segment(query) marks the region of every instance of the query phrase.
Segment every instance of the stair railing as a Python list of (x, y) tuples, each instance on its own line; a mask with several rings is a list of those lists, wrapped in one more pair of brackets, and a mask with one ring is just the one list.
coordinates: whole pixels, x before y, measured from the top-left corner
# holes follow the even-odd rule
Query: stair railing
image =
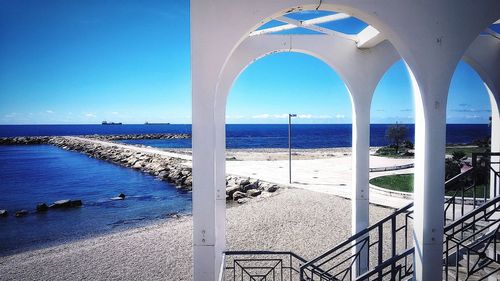
[(286, 281), (299, 280), (299, 274), (301, 265), (305, 264), (306, 260), (292, 252), (268, 251), (226, 251), (223, 255), (221, 270), (219, 277), (219, 281), (228, 280), (267, 280)]
[[(491, 155), (495, 156), (495, 153), (472, 153), (472, 168), (452, 178), (446, 182), (445, 189), (448, 190), (454, 190), (454, 194), (445, 201), (445, 208), (444, 217), (445, 221), (453, 221), (462, 216), (466, 213), (482, 205), (490, 198), (489, 191), (490, 171), (494, 173), (498, 174), (490, 163)], [(496, 197), (496, 194), (492, 194), (491, 198)], [(494, 176), (494, 183), (495, 185), (497, 180)]]
[[(325, 253), (302, 266), (300, 271), (302, 280), (369, 280), (376, 276), (376, 280), (380, 280), (389, 274), (396, 273), (399, 281), (413, 274), (413, 262), (411, 253), (413, 253), (413, 239), (408, 235), (409, 223), (413, 213), (413, 203), (411, 203), (364, 230), (359, 232)], [(460, 209), (460, 217), (463, 217), (466, 213), (480, 208), (488, 216), (493, 215), (484, 211), (486, 207), (482, 207), (488, 200), (486, 174), (480, 167), (486, 167), (488, 171), (498, 174), (492, 167), (488, 159), (488, 155), (500, 155), (500, 153), (473, 153), (473, 168), (452, 178), (445, 183), (445, 189), (451, 189), (453, 185), (458, 185), (453, 196), (446, 200), (444, 208), (445, 218), (445, 225), (447, 213), (452, 212), (449, 216), (454, 222), (457, 218), (457, 205)], [(365, 262), (369, 267), (368, 271), (356, 277), (353, 268)], [(478, 186), (478, 177), (484, 177), (484, 185)], [(397, 226), (397, 222), (402, 217), (404, 218), (401, 226)], [(384, 242), (384, 236), (389, 237), (388, 242)], [(405, 235), (397, 235), (402, 231)], [(494, 184), (498, 183), (496, 176)], [(483, 192), (477, 192), (480, 188)], [(305, 279), (306, 273), (309, 279)], [(398, 247), (398, 243), (403, 246)], [(316, 271), (321, 268), (321, 272)]]
[[(411, 245), (412, 241), (411, 234), (408, 227), (413, 214), (413, 203), (411, 203), (400, 209), (373, 225), (357, 233), (325, 253), (303, 265), (300, 270), (300, 280), (363, 280), (355, 276), (354, 267), (362, 264), (373, 265), (368, 272), (372, 272), (374, 268), (380, 276), (385, 275), (384, 269), (389, 266), (389, 271), (397, 272), (403, 276), (412, 275), (412, 265), (411, 256), (407, 250), (413, 251)], [(384, 237), (390, 237), (389, 244), (384, 243)], [(390, 265), (385, 262), (391, 260)]]
[[(473, 210), (459, 219), (444, 227), (444, 243), (443, 248), (445, 280), (450, 280), (450, 271), (453, 270), (455, 274), (455, 280), (459, 280), (460, 274), (465, 274), (464, 278), (472, 276), (493, 263), (497, 265), (497, 268), (488, 273), (482, 273), (481, 280), (500, 271), (500, 261), (496, 254), (497, 246), (497, 237), (499, 232), (500, 222), (500, 196), (498, 196), (479, 207)], [(465, 272), (460, 271), (461, 266), (466, 268)], [(470, 261), (473, 256), (477, 257), (475, 261)]]

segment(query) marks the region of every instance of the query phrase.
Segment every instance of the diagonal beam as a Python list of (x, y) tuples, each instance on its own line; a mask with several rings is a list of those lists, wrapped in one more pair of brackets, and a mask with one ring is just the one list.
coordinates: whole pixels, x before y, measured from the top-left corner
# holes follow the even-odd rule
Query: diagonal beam
[[(351, 17), (349, 15), (342, 13), (338, 13), (331, 15), (325, 16), (303, 21), (294, 20), (283, 16), (277, 20), (287, 23), (287, 24), (275, 27), (268, 28), (254, 31), (249, 34), (249, 36), (253, 36), (271, 33), (303, 27), (303, 28), (312, 29), (308, 27), (323, 23), (335, 21)], [(314, 30), (323, 33), (328, 34), (329, 29), (319, 27), (315, 27), (324, 30), (322, 31)], [(339, 32), (338, 32), (334, 34), (338, 35), (337, 33), (344, 34)], [(288, 22), (294, 22), (294, 25)], [(354, 39), (348, 38), (352, 41)], [(349, 37), (351, 35), (346, 35)], [(355, 38), (354, 36), (351, 37)]]
[(351, 17), (350, 15), (342, 13), (339, 13), (331, 15), (315, 18), (309, 20), (301, 21), (306, 25), (314, 25), (329, 22), (345, 19)]
[(306, 21), (300, 21), (296, 20), (286, 17), (282, 16), (282, 17), (277, 18), (277, 20), (293, 25), (297, 27), (300, 27), (318, 32), (325, 34), (339, 37), (351, 40), (356, 41), (356, 37), (355, 35), (351, 35), (325, 28), (312, 24), (311, 24)]
[(255, 36), (260, 35), (277, 32), (287, 30), (293, 29), (297, 28), (297, 26), (290, 24), (287, 24), (275, 27), (274, 27), (258, 30), (256, 30), (250, 33), (249, 36)]

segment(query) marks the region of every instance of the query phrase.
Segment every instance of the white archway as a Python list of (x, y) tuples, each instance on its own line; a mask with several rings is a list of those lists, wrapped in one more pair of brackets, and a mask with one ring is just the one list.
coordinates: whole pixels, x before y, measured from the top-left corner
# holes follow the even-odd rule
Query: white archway
[[(193, 98), (193, 200), (195, 280), (214, 280), (219, 264), (216, 259), (224, 245), (219, 246), (221, 233), (217, 234), (216, 226), (223, 204), (219, 202), (224, 191), (219, 181), (221, 168), (219, 157), (223, 151), (217, 138), (220, 134), (221, 102), (217, 102), (219, 89), (224, 87), (226, 69), (234, 58), (234, 54), (250, 33), (262, 24), (287, 12), (304, 9), (317, 9), (344, 12), (372, 24), (383, 38), (389, 40), (407, 64), (412, 80), (416, 103), (416, 149), (415, 218), (414, 232), (415, 248), (415, 280), (438, 280), (441, 272), (443, 218), (435, 214), (442, 213), (442, 197), (444, 193), (444, 167), (439, 160), (444, 153), (445, 141), (445, 118), (446, 98), (450, 80), (456, 65), (477, 35), (492, 22), (500, 17), (500, 1), (490, 0), (475, 3), (472, 9), (469, 1), (463, 0), (404, 2), (393, 0), (379, 1), (322, 0), (312, 3), (301, 0), (272, 1), (262, 0), (223, 0), (215, 2), (193, 1), (191, 3), (191, 23)], [(351, 46), (351, 52), (362, 51), (356, 43)], [(369, 123), (361, 120), (353, 120), (358, 124)], [(370, 53), (374, 48), (363, 51)], [(353, 102), (359, 106), (363, 102)], [(371, 38), (380, 36), (374, 33)]]

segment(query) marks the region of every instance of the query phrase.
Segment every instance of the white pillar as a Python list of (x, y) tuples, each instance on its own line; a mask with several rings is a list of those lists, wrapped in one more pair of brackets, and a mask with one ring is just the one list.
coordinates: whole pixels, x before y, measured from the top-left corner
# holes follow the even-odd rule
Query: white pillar
[(215, 228), (216, 226), (215, 235), (216, 235), (215, 246), (216, 258), (215, 267), (216, 276), (220, 275), (220, 265), (222, 261), (222, 254), (226, 247), (226, 189), (226, 174), (225, 170), (226, 158), (226, 142), (225, 119), (225, 99), (221, 104), (216, 104), (215, 111), (215, 124), (216, 140), (215, 147), (216, 145), (215, 158), (215, 173), (216, 201)]
[[(213, 115), (213, 109), (209, 107), (210, 103), (205, 100), (208, 95), (193, 95), (193, 114), (192, 139), (193, 161), (193, 204), (193, 251), (194, 273), (194, 280), (215, 280), (216, 269), (215, 258), (217, 255), (215, 247), (216, 232), (215, 222), (216, 210), (214, 170), (215, 132), (214, 120)], [(196, 83), (193, 83), (193, 92), (197, 92)]]
[(416, 114), (415, 127), (415, 143), (416, 151), (415, 155), (414, 210), (414, 227), (413, 231), (415, 252), (414, 258), (415, 271), (413, 280), (422, 281), (442, 280), (442, 258), (444, 222), (443, 214), (445, 171), (444, 163), (446, 128), (446, 99), (451, 73), (448, 78), (446, 75), (429, 76), (418, 81), (409, 68), (415, 99)]
[[(491, 109), (491, 118), (492, 116), (491, 125), (491, 152), (500, 152), (500, 118), (499, 105), (495, 99), (495, 95), (492, 93), (490, 88), (485, 84), (484, 85), (488, 92), (490, 99)], [(490, 177), (490, 197), (497, 195), (499, 195), (500, 191), (500, 179), (497, 177), (495, 186), (495, 175), (492, 170)], [(491, 156), (491, 162), (499, 162), (500, 158), (499, 156)], [(500, 171), (500, 164), (492, 164), (492, 168), (496, 171)]]
[[(369, 226), (369, 153), (370, 131), (370, 99), (371, 95), (364, 95), (357, 93), (353, 99), (352, 146), (352, 187), (353, 191), (352, 196), (352, 233), (353, 235), (365, 229)], [(355, 263), (354, 271), (356, 276), (365, 272), (368, 270), (368, 245), (364, 245), (363, 249), (359, 249), (363, 246), (359, 243), (353, 251), (357, 252), (361, 250), (359, 260), (359, 265)]]

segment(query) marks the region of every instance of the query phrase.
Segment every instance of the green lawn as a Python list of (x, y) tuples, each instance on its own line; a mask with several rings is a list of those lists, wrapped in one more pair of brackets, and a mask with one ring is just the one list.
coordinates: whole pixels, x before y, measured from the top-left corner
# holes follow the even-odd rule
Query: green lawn
[(468, 157), (472, 157), (472, 153), (482, 153), (484, 152), (486, 148), (482, 147), (474, 146), (449, 146), (447, 147), (446, 148), (446, 154), (451, 155), (455, 151), (461, 151), (465, 152)]
[[(413, 174), (402, 174), (398, 175), (391, 175), (374, 178), (369, 181), (373, 185), (391, 190), (397, 191), (408, 192), (413, 192), (413, 188), (414, 176)], [(476, 188), (476, 197), (483, 197), (483, 190), (482, 185)], [(447, 190), (444, 194), (448, 196), (452, 196), (455, 194), (455, 190)], [(465, 197), (472, 197), (473, 193), (471, 189), (464, 194)], [(458, 196), (461, 196), (460, 192), (458, 192)], [(487, 190), (487, 195), (489, 194), (489, 190)]]
[(380, 187), (392, 190), (406, 192), (413, 192), (413, 188), (414, 174), (401, 174), (399, 175), (393, 175), (377, 177), (370, 180), (370, 184)]

